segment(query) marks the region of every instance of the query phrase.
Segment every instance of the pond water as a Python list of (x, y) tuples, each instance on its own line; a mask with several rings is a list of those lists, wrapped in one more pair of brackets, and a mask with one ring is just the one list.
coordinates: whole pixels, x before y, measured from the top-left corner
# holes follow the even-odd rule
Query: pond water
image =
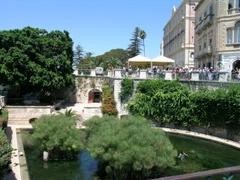
[[(240, 165), (240, 151), (234, 148), (202, 139), (185, 136), (170, 134), (168, 134), (169, 137), (174, 146), (179, 152), (179, 156), (177, 159), (177, 164), (172, 168), (167, 169), (164, 174), (164, 176), (174, 175), (186, 173), (191, 172), (195, 172), (201, 170), (205, 170)], [(77, 161), (49, 162), (45, 163), (39, 158), (37, 150), (27, 146), (27, 132), (22, 132), (23, 142), (24, 144), (28, 167), (31, 180), (87, 180), (92, 179), (97, 169), (97, 162), (91, 158), (87, 152), (80, 153)]]

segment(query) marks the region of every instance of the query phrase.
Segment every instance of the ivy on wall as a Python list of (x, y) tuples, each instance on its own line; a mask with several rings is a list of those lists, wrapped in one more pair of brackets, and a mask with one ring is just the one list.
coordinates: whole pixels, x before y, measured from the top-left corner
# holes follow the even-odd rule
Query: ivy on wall
[(112, 88), (107, 84), (105, 84), (102, 89), (102, 108), (101, 106), (102, 113), (108, 115), (112, 116), (116, 116), (118, 113), (116, 107), (116, 103), (114, 99), (113, 92)]
[(120, 97), (122, 103), (123, 101), (123, 103), (128, 101), (132, 96), (134, 89), (134, 83), (132, 79), (131, 79), (126, 78), (122, 80), (121, 85), (121, 90)]

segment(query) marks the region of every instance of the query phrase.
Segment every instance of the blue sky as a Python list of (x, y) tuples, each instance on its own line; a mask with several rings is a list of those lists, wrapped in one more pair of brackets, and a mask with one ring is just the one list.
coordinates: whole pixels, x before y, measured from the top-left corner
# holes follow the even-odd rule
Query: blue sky
[(164, 26), (171, 16), (173, 5), (178, 5), (181, 0), (0, 0), (0, 30), (4, 30), (16, 28), (21, 28), (28, 26), (43, 28), (49, 30), (65, 30), (69, 31), (75, 45), (80, 44), (86, 52), (94, 52), (94, 55), (98, 55), (115, 48), (127, 48), (132, 32), (137, 25), (147, 32), (146, 45), (146, 56), (153, 57), (158, 56), (160, 52), (160, 43), (162, 39), (163, 31)]

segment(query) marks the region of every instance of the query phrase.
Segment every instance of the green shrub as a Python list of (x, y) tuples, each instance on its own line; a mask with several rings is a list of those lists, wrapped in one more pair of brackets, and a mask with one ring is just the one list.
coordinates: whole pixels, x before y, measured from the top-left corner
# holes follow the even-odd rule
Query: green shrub
[(4, 132), (5, 131), (0, 130), (0, 175), (2, 171), (5, 167), (7, 167), (10, 162), (11, 158), (11, 154), (12, 150), (10, 143), (7, 138)]
[(178, 82), (170, 82), (155, 80), (146, 80), (148, 81), (141, 82), (137, 88), (138, 92), (133, 99), (129, 102), (128, 107), (131, 113), (145, 117), (160, 125), (167, 124), (173, 124), (184, 127), (198, 126), (209, 127), (221, 127), (237, 131), (240, 126), (240, 86), (236, 85), (225, 89), (209, 90), (202, 90), (194, 92), (190, 92), (187, 88), (183, 86)]
[(133, 93), (134, 89), (134, 83), (132, 79), (131, 79), (126, 78), (122, 80), (121, 85), (121, 92), (120, 94), (121, 102), (125, 102), (129, 100), (131, 97)]
[(172, 93), (178, 91), (183, 91), (187, 90), (187, 88), (177, 81), (173, 81), (155, 80), (147, 80), (139, 83), (137, 87), (137, 92), (140, 93), (145, 94), (151, 96), (157, 94), (155, 93), (161, 91), (163, 93)]
[(112, 88), (108, 85), (104, 85), (102, 89), (102, 105), (101, 109), (103, 114), (115, 116), (118, 114), (116, 107), (116, 103), (114, 99)]
[[(87, 129), (87, 142), (86, 147), (93, 157), (97, 159), (107, 175), (105, 178), (114, 179), (145, 179), (152, 176), (156, 169), (161, 172), (168, 167), (175, 165), (175, 158), (177, 154), (165, 133), (161, 130), (152, 128), (149, 123), (144, 118), (131, 116), (120, 120), (113, 117), (105, 116), (102, 118), (93, 118), (86, 123)], [(158, 177), (161, 174), (157, 174)]]
[(2, 126), (2, 129), (5, 129), (7, 127), (8, 115), (8, 111), (5, 109), (0, 109), (0, 129)]
[(76, 158), (76, 156), (82, 148), (83, 147), (83, 143), (80, 136), (79, 130), (76, 129), (76, 125), (75, 118), (73, 117), (62, 115), (52, 115), (50, 116), (44, 116), (37, 120), (33, 125), (34, 131), (32, 136), (34, 141), (37, 142), (42, 151), (48, 151), (50, 155), (50, 159), (72, 159)]

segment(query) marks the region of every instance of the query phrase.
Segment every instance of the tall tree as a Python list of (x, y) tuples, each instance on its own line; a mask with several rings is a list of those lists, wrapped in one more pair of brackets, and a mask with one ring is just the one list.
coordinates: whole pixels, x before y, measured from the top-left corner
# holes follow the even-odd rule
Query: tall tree
[(130, 40), (131, 43), (130, 44), (128, 48), (128, 54), (130, 58), (136, 56), (140, 54), (141, 50), (140, 46), (141, 44), (141, 39), (139, 37), (140, 28), (138, 27), (136, 27), (134, 31), (131, 39)]
[(84, 56), (84, 52), (83, 48), (79, 45), (77, 45), (75, 49), (74, 56), (73, 67), (78, 67), (78, 66), (80, 63)]
[(62, 32), (58, 31), (47, 32), (46, 30), (36, 28), (26, 27), (26, 28), (19, 30), (0, 31), (0, 81), (1, 83), (20, 87), (23, 94), (30, 91), (53, 92), (63, 88), (73, 83), (72, 67), (73, 55), (72, 47), (73, 43), (67, 31)]
[(145, 55), (145, 39), (147, 35), (145, 31), (144, 30), (140, 30), (139, 35), (140, 39), (142, 39), (142, 43), (144, 52), (144, 57)]

